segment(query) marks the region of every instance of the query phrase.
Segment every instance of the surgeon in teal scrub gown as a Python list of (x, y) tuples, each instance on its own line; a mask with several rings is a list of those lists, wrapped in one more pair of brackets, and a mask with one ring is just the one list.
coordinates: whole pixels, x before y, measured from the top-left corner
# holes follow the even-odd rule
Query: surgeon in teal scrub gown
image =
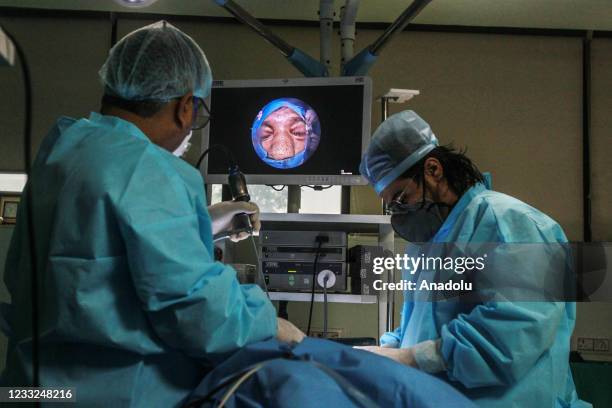
[[(5, 281), (11, 296), (11, 304), (2, 304), (2, 327), (10, 339), (6, 365), (1, 386), (29, 386), (32, 382), (32, 349), (30, 251), (35, 248), (39, 286), (40, 386), (75, 388), (77, 407), (179, 407), (213, 364), (245, 345), (277, 336), (280, 340), (299, 340), (302, 334), (287, 321), (277, 322), (275, 309), (258, 286), (239, 284), (231, 267), (214, 261), (212, 235), (227, 228), (234, 213), (250, 212), (255, 228), (259, 228), (256, 205), (225, 203), (207, 208), (201, 174), (179, 157), (186, 148), (192, 130), (202, 128), (208, 120), (203, 102), (210, 92), (212, 76), (204, 54), (191, 38), (166, 22), (159, 22), (129, 34), (113, 48), (100, 73), (105, 90), (101, 111), (81, 119), (60, 118), (40, 146), (24, 195), (6, 264)], [(32, 205), (35, 242), (29, 242), (25, 204)]]
[[(381, 347), (365, 347), (368, 350), (441, 377), (449, 382), (482, 407), (521, 408), (590, 407), (577, 397), (569, 366), (570, 337), (575, 324), (575, 304), (568, 302), (485, 301), (477, 304), (457, 301), (417, 301), (414, 292), (406, 291), (400, 327), (381, 338)], [(562, 228), (551, 218), (534, 208), (510, 196), (491, 190), (488, 182), (467, 157), (451, 148), (440, 146), (429, 125), (413, 111), (404, 111), (390, 117), (377, 129), (361, 164), (361, 172), (392, 211), (392, 225), (398, 234), (411, 243), (495, 243), (507, 245), (497, 248), (508, 248), (508, 244), (554, 244), (568, 242)], [(547, 265), (546, 259), (527, 259), (520, 264), (528, 267), (517, 271), (522, 279), (536, 287), (549, 271), (544, 268), (531, 268), (530, 263)], [(501, 259), (511, 254), (499, 253)], [(417, 274), (404, 279), (414, 279)]]

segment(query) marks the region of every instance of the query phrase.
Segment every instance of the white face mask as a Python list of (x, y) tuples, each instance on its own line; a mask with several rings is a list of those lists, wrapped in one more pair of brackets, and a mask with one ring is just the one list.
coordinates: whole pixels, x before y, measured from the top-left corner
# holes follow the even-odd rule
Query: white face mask
[(193, 131), (190, 131), (185, 137), (179, 146), (173, 151), (173, 155), (174, 155), (178, 157), (182, 157), (188, 150), (191, 146), (190, 140), (193, 134)]

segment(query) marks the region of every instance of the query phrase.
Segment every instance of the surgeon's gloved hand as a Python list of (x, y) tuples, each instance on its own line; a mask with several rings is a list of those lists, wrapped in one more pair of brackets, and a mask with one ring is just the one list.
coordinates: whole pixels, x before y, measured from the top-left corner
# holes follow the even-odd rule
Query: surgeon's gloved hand
[(286, 320), (281, 318), (277, 318), (278, 325), (276, 337), (280, 341), (290, 343), (298, 343), (302, 341), (306, 337), (304, 333), (294, 325), (290, 322)]
[[(241, 213), (245, 213), (249, 215), (253, 229), (253, 232), (256, 236), (261, 227), (261, 223), (259, 217), (260, 212), (258, 207), (255, 203), (240, 201), (225, 201), (209, 206), (208, 211), (211, 218), (213, 235), (226, 231), (230, 232), (232, 229), (232, 220), (234, 216)], [(249, 237), (249, 234), (245, 232), (241, 232), (241, 233), (230, 236), (230, 240), (237, 242)]]
[(395, 348), (382, 346), (356, 346), (353, 348), (359, 349), (377, 354), (386, 357), (393, 359), (401, 364), (413, 367), (418, 368), (414, 355), (414, 352), (412, 348)]

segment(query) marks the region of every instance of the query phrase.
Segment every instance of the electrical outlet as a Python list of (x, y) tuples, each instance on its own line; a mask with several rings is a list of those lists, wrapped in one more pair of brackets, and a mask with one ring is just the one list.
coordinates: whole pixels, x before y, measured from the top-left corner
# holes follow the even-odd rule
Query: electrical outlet
[(340, 338), (342, 335), (342, 329), (328, 329), (327, 332), (327, 336), (325, 337), (323, 335), (323, 329), (317, 328), (313, 329), (311, 329), (310, 334), (311, 337), (319, 338), (329, 338), (327, 339)]
[(581, 337), (577, 339), (577, 350), (579, 351), (601, 353), (606, 353), (610, 352), (610, 339), (604, 338), (583, 338)]
[(583, 338), (581, 337), (577, 339), (577, 350), (580, 351), (594, 351), (594, 339), (590, 338)]
[(593, 340), (593, 351), (598, 352), (610, 352), (610, 339), (598, 338), (594, 339)]

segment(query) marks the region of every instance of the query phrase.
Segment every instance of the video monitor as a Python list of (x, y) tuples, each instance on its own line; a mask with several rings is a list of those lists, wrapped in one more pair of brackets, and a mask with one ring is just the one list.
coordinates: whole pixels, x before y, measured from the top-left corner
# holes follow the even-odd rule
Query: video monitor
[[(202, 139), (202, 151), (213, 145), (222, 144), (231, 151), (238, 165), (250, 184), (299, 185), (366, 185), (366, 180), (359, 175), (359, 164), (370, 137), (371, 101), (371, 80), (366, 77), (342, 77), (338, 78), (305, 78), (262, 80), (231, 80), (214, 82), (210, 98), (211, 120)], [(227, 182), (228, 164), (224, 153), (212, 149), (202, 164), (205, 181), (210, 184)]]

